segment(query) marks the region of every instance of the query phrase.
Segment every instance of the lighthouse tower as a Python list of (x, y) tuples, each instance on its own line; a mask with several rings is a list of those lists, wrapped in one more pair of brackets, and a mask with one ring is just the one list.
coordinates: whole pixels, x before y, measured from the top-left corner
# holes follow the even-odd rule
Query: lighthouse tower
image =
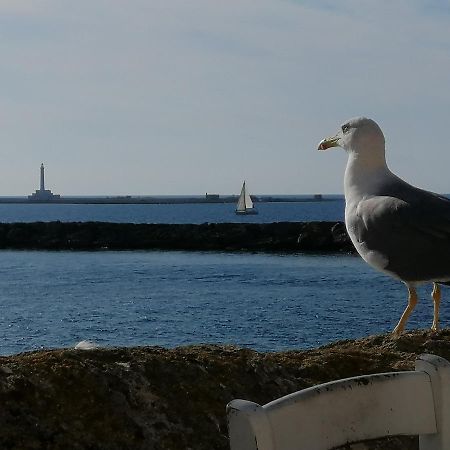
[(44, 172), (45, 170), (44, 165), (42, 162), (40, 169), (40, 190), (41, 192), (45, 191), (45, 177)]
[(45, 170), (43, 162), (40, 167), (40, 189), (35, 191), (34, 193), (28, 196), (28, 200), (35, 202), (43, 202), (45, 203), (57, 201), (60, 199), (60, 195), (56, 195), (51, 192), (51, 190), (45, 190)]

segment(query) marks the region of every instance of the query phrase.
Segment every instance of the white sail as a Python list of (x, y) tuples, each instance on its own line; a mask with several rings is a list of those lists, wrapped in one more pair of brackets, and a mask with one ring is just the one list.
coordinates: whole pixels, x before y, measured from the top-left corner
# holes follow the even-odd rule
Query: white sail
[[(244, 195), (245, 203), (245, 208), (248, 209), (252, 209), (253, 207), (253, 203), (251, 198), (249, 194), (246, 189), (243, 190), (245, 191)], [(244, 188), (245, 188), (245, 182), (244, 184)]]
[(236, 208), (236, 211), (243, 212), (245, 212), (246, 208), (246, 192), (245, 181), (243, 184)]

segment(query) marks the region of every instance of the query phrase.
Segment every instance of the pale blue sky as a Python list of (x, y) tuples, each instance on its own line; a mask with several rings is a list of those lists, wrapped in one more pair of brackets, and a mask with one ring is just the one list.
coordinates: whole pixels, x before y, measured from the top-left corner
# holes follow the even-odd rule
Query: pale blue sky
[(376, 120), (385, 131), (390, 168), (417, 186), (440, 192), (450, 191), (450, 2), (409, 0), (230, 0), (224, 1), (210, 0), (0, 0), (0, 142), (3, 161), (0, 195), (26, 195), (38, 187), (39, 163), (46, 163), (47, 184), (54, 192), (66, 195), (121, 194), (167, 194), (238, 193), (245, 178), (254, 194), (341, 193), (346, 156), (342, 150), (316, 152), (317, 143), (348, 118), (363, 114)]

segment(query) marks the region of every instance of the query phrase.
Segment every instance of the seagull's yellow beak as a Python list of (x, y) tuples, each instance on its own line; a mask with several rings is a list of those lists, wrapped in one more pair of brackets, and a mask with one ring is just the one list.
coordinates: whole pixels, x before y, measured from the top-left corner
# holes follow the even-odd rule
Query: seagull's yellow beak
[(339, 146), (338, 142), (340, 138), (340, 137), (336, 135), (336, 136), (323, 139), (319, 144), (318, 149), (319, 150), (325, 150), (330, 148)]

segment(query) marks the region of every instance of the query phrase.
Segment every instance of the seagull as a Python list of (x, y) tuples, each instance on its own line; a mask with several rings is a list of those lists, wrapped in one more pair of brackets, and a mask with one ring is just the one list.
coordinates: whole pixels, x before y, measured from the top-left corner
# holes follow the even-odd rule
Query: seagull
[(319, 144), (318, 150), (326, 150), (333, 147), (340, 147), (347, 151), (348, 159), (344, 177), (345, 207), (345, 222), (347, 231), (359, 255), (371, 266), (403, 282), (408, 289), (408, 303), (392, 334), (399, 336), (402, 333), (409, 317), (417, 303), (418, 299), (416, 288), (418, 284), (429, 282), (433, 283), (432, 297), (434, 305), (434, 315), (431, 330), (436, 332), (439, 328), (439, 311), (441, 296), (440, 285), (450, 283), (450, 200), (440, 195), (416, 187), (403, 180), (389, 170), (385, 157), (385, 139), (382, 131), (376, 122), (363, 116), (345, 122), (335, 136), (323, 139)]

